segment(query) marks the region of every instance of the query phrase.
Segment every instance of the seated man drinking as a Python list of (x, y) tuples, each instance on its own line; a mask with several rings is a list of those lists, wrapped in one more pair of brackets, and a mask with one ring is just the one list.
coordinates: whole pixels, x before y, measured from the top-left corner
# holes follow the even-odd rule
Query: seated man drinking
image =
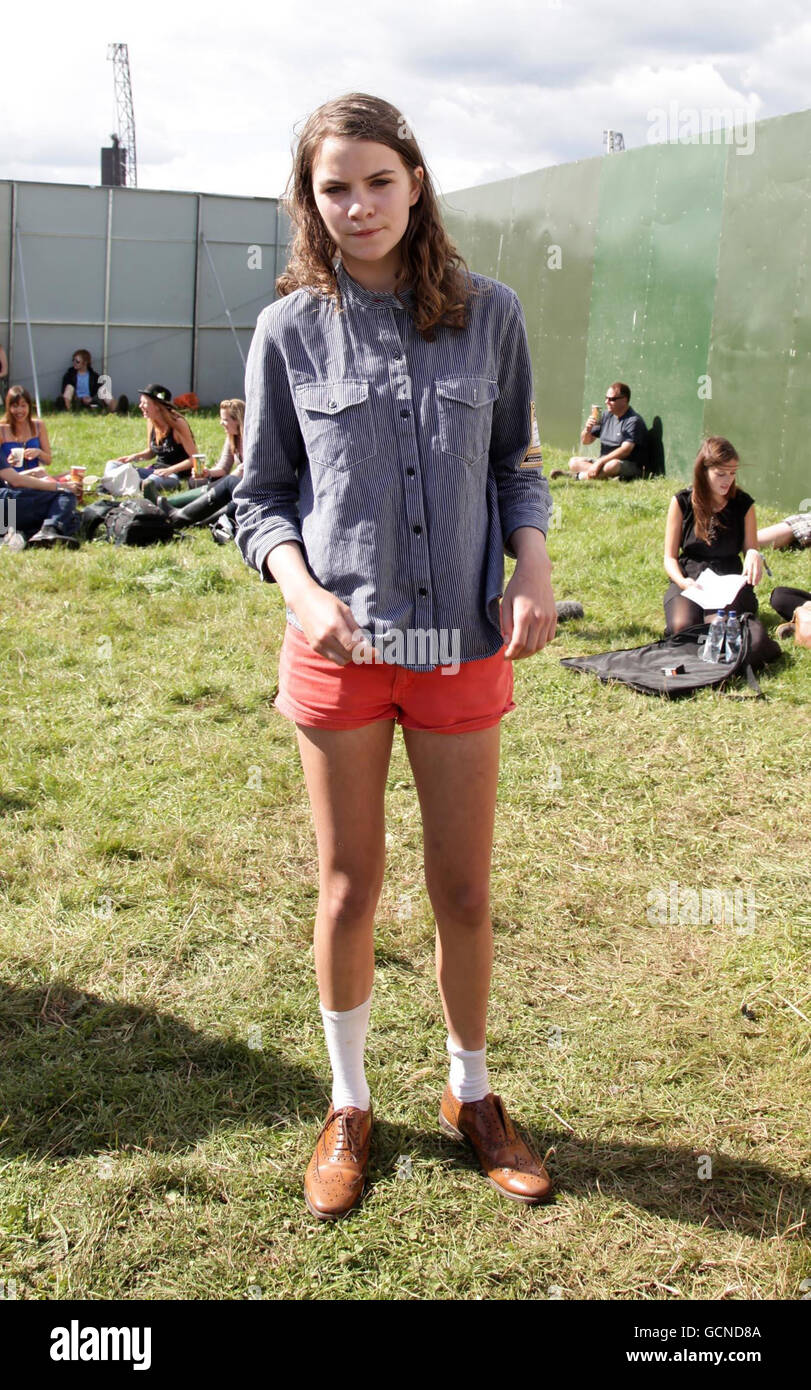
[[(647, 433), (647, 428), (641, 416), (630, 407), (630, 388), (623, 382), (613, 382), (605, 394), (605, 409), (601, 414), (595, 406), (581, 434), (581, 443), (588, 444), (600, 441), (600, 457), (596, 459), (584, 456), (571, 457), (568, 467), (568, 475), (583, 480), (604, 477), (620, 477), (623, 481), (643, 477), (642, 460)], [(566, 470), (552, 470), (550, 477), (568, 476)]]

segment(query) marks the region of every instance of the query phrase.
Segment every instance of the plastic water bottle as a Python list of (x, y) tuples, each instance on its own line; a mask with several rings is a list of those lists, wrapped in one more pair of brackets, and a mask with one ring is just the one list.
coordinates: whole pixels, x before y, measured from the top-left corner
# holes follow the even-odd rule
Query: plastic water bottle
[(718, 663), (724, 661), (725, 635), (725, 621), (723, 613), (718, 613), (711, 623), (701, 656), (702, 660), (711, 663)]
[(728, 664), (734, 663), (737, 659), (741, 649), (742, 636), (740, 623), (734, 610), (730, 610), (727, 618), (723, 657), (721, 659)]

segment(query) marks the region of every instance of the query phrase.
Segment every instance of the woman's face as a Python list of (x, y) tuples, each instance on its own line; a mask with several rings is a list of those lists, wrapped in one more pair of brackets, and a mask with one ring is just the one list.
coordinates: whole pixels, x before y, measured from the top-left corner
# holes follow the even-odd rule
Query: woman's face
[(707, 468), (707, 475), (713, 497), (719, 501), (726, 499), (732, 486), (735, 482), (739, 464), (737, 460), (731, 460), (730, 462), (718, 465), (713, 465)]
[(220, 421), (224, 429), (229, 435), (234, 436), (238, 435), (239, 431), (239, 421), (225, 410), (220, 410)]
[(9, 410), (10, 419), (15, 427), (21, 427), (29, 418), (30, 412), (28, 402), (22, 397), (20, 397), (9, 404)]
[(143, 416), (150, 421), (157, 419), (157, 410), (156, 403), (149, 397), (142, 394), (139, 398), (139, 407)]
[(421, 166), (413, 175), (395, 151), (385, 144), (330, 135), (322, 142), (313, 165), (313, 189), (316, 206), (349, 274), (363, 283), (364, 268), (375, 265), (378, 284), (381, 270), (391, 271), (394, 279), (401, 265), (399, 246), (408, 224), (410, 209), (419, 199), (423, 172)]

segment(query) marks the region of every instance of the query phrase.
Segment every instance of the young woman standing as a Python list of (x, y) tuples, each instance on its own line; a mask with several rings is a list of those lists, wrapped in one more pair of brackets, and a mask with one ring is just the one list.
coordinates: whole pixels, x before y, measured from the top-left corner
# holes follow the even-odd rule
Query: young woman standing
[[(530, 442), (532, 377), (523, 312), (512, 289), (466, 270), (442, 227), (434, 192), (416, 141), (396, 107), (357, 92), (324, 105), (307, 120), (297, 147), (288, 200), (296, 235), (277, 301), (261, 314), (247, 364), (245, 473), (236, 491), (238, 545), (264, 580), (279, 582), (289, 622), (280, 658), (278, 709), (295, 722), (318, 844), (319, 892), (314, 944), (320, 1001), (333, 1077), (332, 1102), (305, 1177), (306, 1204), (320, 1219), (344, 1216), (362, 1196), (372, 1127), (372, 1107), (363, 1061), (374, 970), (373, 923), (385, 865), (384, 793), (395, 722), (401, 723), (422, 812), (426, 882), (436, 921), (437, 978), (447, 1027), (451, 1074), (440, 1105), (440, 1125), (455, 1140), (469, 1139), (488, 1178), (504, 1195), (523, 1202), (544, 1201), (551, 1193), (550, 1177), (488, 1085), (485, 1032), (492, 957), (489, 879), (499, 760), (499, 722), (512, 703), (512, 661), (538, 652), (554, 634), (556, 617), (545, 538), (550, 506), (548, 486), (540, 473), (523, 467)], [(518, 561), (501, 602), (504, 546)]]

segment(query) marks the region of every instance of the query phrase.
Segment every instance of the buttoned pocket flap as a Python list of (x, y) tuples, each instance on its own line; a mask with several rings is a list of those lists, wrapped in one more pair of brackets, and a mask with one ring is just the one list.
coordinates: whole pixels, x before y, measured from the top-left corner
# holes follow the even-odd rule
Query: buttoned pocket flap
[(312, 383), (300, 385), (296, 389), (297, 402), (302, 409), (325, 415), (335, 415), (350, 406), (361, 404), (369, 398), (369, 384), (364, 381), (343, 380), (330, 383)]
[(438, 396), (475, 407), (491, 403), (499, 397), (498, 383), (490, 379), (475, 377), (459, 377), (437, 380), (436, 385)]

